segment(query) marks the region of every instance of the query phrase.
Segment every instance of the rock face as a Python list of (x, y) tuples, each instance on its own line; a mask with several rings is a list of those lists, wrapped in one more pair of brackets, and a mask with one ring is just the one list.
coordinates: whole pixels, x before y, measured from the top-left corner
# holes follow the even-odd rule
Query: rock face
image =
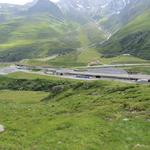
[(48, 0), (38, 0), (33, 2), (36, 2), (32, 5), (31, 6), (28, 10), (29, 13), (43, 13), (47, 12), (45, 13), (50, 13), (52, 16), (60, 18), (63, 18), (63, 15), (61, 11), (58, 6), (54, 3)]
[(68, 11), (75, 10), (81, 12), (79, 13), (84, 13), (89, 15), (93, 17), (97, 16), (110, 15), (119, 13), (121, 9), (122, 10), (127, 4), (129, 4), (131, 0), (68, 0), (70, 1), (66, 0), (60, 0), (59, 4), (64, 10)]
[(5, 130), (3, 125), (0, 125), (0, 133), (5, 131)]

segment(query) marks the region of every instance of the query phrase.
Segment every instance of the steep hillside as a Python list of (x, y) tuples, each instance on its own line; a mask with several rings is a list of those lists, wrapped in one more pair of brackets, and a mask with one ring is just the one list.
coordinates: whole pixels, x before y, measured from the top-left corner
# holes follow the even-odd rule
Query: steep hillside
[[(139, 0), (134, 1), (132, 0), (106, 0), (100, 1), (96, 0), (92, 1), (79, 0), (81, 1), (74, 0), (68, 1), (62, 0), (58, 3), (59, 7), (48, 0), (36, 0), (23, 6), (4, 4), (0, 5), (0, 44), (0, 62), (9, 62), (20, 61), (25, 59), (42, 58), (54, 56), (58, 56), (57, 58), (47, 63), (50, 64), (64, 64), (68, 65), (68, 63), (75, 65), (76, 64), (83, 65), (93, 62), (97, 62), (101, 63), (105, 62), (98, 50), (108, 57), (128, 53), (145, 59), (149, 59), (149, 53), (147, 55), (149, 31), (148, 24), (146, 27), (141, 23), (149, 24), (148, 17), (149, 12), (147, 10), (150, 4), (148, 0), (143, 0), (142, 2)], [(125, 25), (126, 26), (112, 36), (112, 38), (107, 42), (95, 49), (95, 45), (101, 43), (108, 38), (108, 31), (112, 32), (119, 29)], [(134, 18), (140, 15), (144, 10), (148, 12), (146, 14), (134, 20)], [(134, 24), (138, 25), (138, 30), (134, 29)], [(126, 25), (129, 21), (135, 20), (127, 25)], [(132, 32), (128, 31), (129, 27)], [(101, 23), (97, 23), (99, 19)]]
[(105, 15), (110, 16), (110, 15), (118, 13), (118, 11), (122, 10), (131, 0), (68, 0), (61, 0), (59, 1), (59, 5), (64, 11), (65, 12), (69, 12), (74, 11), (79, 13), (80, 11), (80, 14), (83, 14), (90, 17), (94, 19), (99, 19), (97, 18)]
[(69, 67), (72, 66), (76, 66), (89, 65), (87, 64), (94, 61), (98, 61), (100, 57), (100, 55), (96, 49), (92, 48), (93, 45), (98, 42), (99, 44), (99, 41), (104, 41), (106, 38), (106, 34), (98, 28), (96, 24), (94, 23), (89, 23), (85, 25), (80, 29), (79, 38), (80, 44), (80, 48), (76, 49), (78, 50), (73, 52), (67, 54), (67, 55), (60, 56), (47, 62), (49, 65), (58, 66), (65, 66)]
[(37, 15), (25, 16), (14, 19), (12, 19), (8, 22), (0, 25), (0, 34), (2, 35), (0, 38), (0, 61), (17, 61), (23, 59), (36, 57), (49, 56), (57, 53), (58, 54), (65, 53), (69, 51), (71, 51), (75, 48), (79, 47), (80, 44), (78, 38), (78, 34), (77, 32), (78, 26), (77, 24), (66, 21), (63, 22), (53, 18), (48, 14), (42, 13), (44, 14)]
[(150, 15), (150, 11), (146, 11), (128, 24), (123, 28), (120, 30), (115, 34), (106, 42), (102, 45), (101, 46), (100, 51), (103, 52), (104, 56), (108, 57), (123, 54), (130, 54), (141, 58), (148, 59), (149, 61), (150, 57), (150, 52), (149, 54), (150, 48), (150, 20), (149, 22)]
[(79, 25), (76, 23), (64, 20), (63, 15), (58, 6), (48, 0), (39, 0), (33, 5), (29, 5), (20, 6), (5, 4), (1, 4), (0, 15), (1, 13), (0, 36), (0, 62), (7, 62), (18, 61), (24, 59), (30, 58), (50, 56), (56, 54), (63, 54), (72, 51), (77, 48), (80, 44), (78, 37), (78, 31)]
[[(0, 25), (0, 34), (2, 35), (0, 38), (0, 62), (10, 62), (19, 61), (23, 59), (30, 59), (35, 58), (46, 57), (54, 55), (63, 55), (75, 51), (82, 46), (83, 41), (82, 40), (80, 31), (83, 29), (82, 25), (74, 21), (72, 21), (65, 17), (57, 5), (53, 3), (48, 0), (39, 0), (27, 5), (21, 6), (13, 13), (11, 10), (1, 13), (1, 19), (2, 23)], [(89, 39), (89, 44), (105, 40), (105, 33), (101, 30), (99, 28), (95, 23), (89, 23), (84, 26), (87, 36)], [(19, 6), (13, 5), (14, 8)], [(4, 6), (1, 10), (5, 10)], [(6, 4), (7, 8), (10, 6)], [(5, 17), (7, 19), (4, 21)]]
[(148, 0), (130, 0), (125, 6), (125, 7), (116, 13), (113, 14), (108, 16), (104, 15), (101, 19), (100, 17), (100, 26), (112, 33), (117, 31), (117, 30), (121, 28), (127, 24), (138, 16), (142, 14), (146, 11), (149, 10), (150, 6), (150, 1)]
[(46, 12), (50, 14), (48, 15), (51, 15), (60, 19), (62, 19), (64, 17), (61, 11), (57, 5), (48, 0), (38, 0), (35, 4), (28, 9), (28, 13), (30, 14), (34, 13), (32, 14), (37, 13), (41, 13)]

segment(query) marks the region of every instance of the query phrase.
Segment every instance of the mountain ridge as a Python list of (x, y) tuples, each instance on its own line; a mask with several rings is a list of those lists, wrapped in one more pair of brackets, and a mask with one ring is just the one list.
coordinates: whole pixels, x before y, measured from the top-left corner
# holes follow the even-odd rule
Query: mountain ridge
[[(52, 55), (63, 56), (67, 55), (69, 56), (76, 52), (78, 59), (82, 61), (80, 58), (91, 54), (90, 59), (85, 59), (87, 63), (94, 59), (96, 55), (100, 57), (102, 52), (104, 57), (110, 57), (117, 56), (121, 54), (128, 53), (137, 57), (149, 59), (149, 55), (146, 56), (146, 50), (139, 52), (140, 50), (134, 50), (134, 52), (130, 49), (131, 53), (127, 50), (125, 51), (119, 43), (120, 39), (123, 44), (125, 48), (129, 43), (123, 41), (128, 41), (127, 38), (132, 39), (136, 36), (137, 37), (141, 36), (144, 38), (149, 32), (145, 34), (141, 27), (141, 32), (135, 34), (130, 37), (129, 32), (126, 37), (116, 38), (116, 34), (120, 33), (130, 22), (143, 13), (148, 9), (148, 5), (150, 1), (146, 0), (140, 1), (141, 0), (136, 0), (136, 4), (134, 0), (118, 0), (120, 1), (112, 0), (104, 0), (100, 1), (96, 0), (92, 1), (78, 0), (69, 0), (71, 1), (62, 0), (56, 4), (47, 0), (36, 0), (31, 3), (29, 3), (23, 6), (13, 5), (13, 6), (5, 4), (4, 7), (0, 8), (0, 34), (4, 36), (0, 36), (0, 62), (15, 61), (20, 61), (24, 59), (29, 59), (42, 57), (48, 57)], [(115, 41), (117, 47), (108, 47)], [(112, 37), (108, 40), (108, 36), (112, 34)], [(142, 46), (146, 42), (143, 40)], [(89, 45), (93, 46), (90, 50)], [(101, 46), (94, 47), (96, 44)], [(104, 43), (104, 42), (107, 38), (108, 41)], [(108, 54), (113, 52), (114, 55)], [(141, 5), (143, 7), (139, 9)], [(118, 32), (115, 32), (117, 28)], [(128, 14), (130, 11), (131, 15)], [(133, 42), (135, 45), (138, 44)], [(101, 45), (103, 43), (106, 45)], [(112, 51), (108, 49), (112, 49)]]
[(63, 14), (57, 5), (52, 2), (48, 0), (37, 0), (35, 4), (30, 7), (29, 6), (28, 12), (29, 14), (40, 13), (46, 12), (51, 14), (52, 16), (62, 19), (64, 18)]

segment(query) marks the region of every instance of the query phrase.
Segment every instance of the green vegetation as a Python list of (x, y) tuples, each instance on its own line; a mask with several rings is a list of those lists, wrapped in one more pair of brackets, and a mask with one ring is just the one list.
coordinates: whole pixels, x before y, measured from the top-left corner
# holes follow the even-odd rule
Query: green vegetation
[[(45, 60), (40, 61), (39, 59), (32, 59), (21, 62), (24, 64), (31, 65), (56, 66), (59, 67), (74, 67), (85, 66), (93, 62), (97, 62), (97, 64), (108, 64), (133, 63), (143, 63), (147, 62), (147, 61), (131, 55), (129, 56), (120, 55), (112, 58), (106, 58), (95, 48), (91, 47), (91, 45), (96, 44), (91, 42), (93, 42), (92, 39), (95, 39), (94, 36), (94, 35), (97, 36), (99, 35), (99, 39), (98, 37), (97, 39), (103, 40), (107, 37), (99, 31), (98, 31), (94, 24), (87, 24), (89, 25), (85, 25), (85, 27), (80, 29), (79, 39), (81, 47), (77, 49), (77, 51), (70, 52), (64, 55), (57, 56), (56, 58), (48, 60), (43, 61)], [(95, 33), (94, 34), (92, 37), (92, 33)], [(96, 34), (95, 34), (96, 32), (98, 33)]]
[(10, 103), (14, 104), (12, 103), (17, 104), (35, 104), (39, 102), (41, 100), (47, 97), (48, 95), (48, 93), (46, 92), (41, 92), (25, 91), (13, 91), (5, 90), (1, 90), (0, 93), (0, 99), (1, 103), (5, 103), (5, 104), (9, 103), (12, 104)]
[(55, 59), (48, 61), (48, 64), (53, 66), (64, 67), (73, 67), (80, 66), (84, 66), (87, 64), (83, 62), (79, 62), (78, 59), (79, 52), (76, 51), (76, 52), (71, 53), (61, 56), (55, 58)]
[(52, 81), (53, 80), (58, 80), (56, 81), (61, 80), (65, 80), (62, 78), (60, 78), (53, 76), (40, 75), (32, 73), (17, 72), (16, 73), (12, 73), (6, 76), (9, 78), (18, 79), (29, 79), (27, 80), (36, 79), (43, 79)]
[(116, 33), (106, 42), (99, 48), (100, 52), (102, 52), (106, 57), (110, 57), (122, 54), (130, 54), (135, 56), (141, 58), (149, 60), (150, 58), (150, 52), (149, 54), (150, 46), (150, 31), (149, 29), (150, 23), (149, 19), (150, 15), (150, 11), (146, 11), (145, 13), (139, 16), (124, 27)]
[[(50, 3), (47, 1), (42, 7), (42, 2), (36, 4), (27, 11), (26, 14), (23, 10), (26, 8), (16, 8), (12, 14), (11, 10), (8, 5), (3, 11), (2, 15), (7, 19), (3, 21), (0, 25), (0, 35), (2, 35), (0, 38), (0, 62), (22, 62), (26, 64), (35, 65), (40, 65), (59, 66), (68, 67), (83, 66), (88, 64), (92, 62), (98, 62), (99, 64), (126, 63), (135, 63), (139, 61), (143, 63), (145, 59), (149, 60), (150, 57), (149, 54), (150, 33), (149, 28), (150, 25), (149, 20), (150, 15), (149, 6), (149, 0), (144, 0), (140, 2), (133, 2), (120, 12), (120, 15), (112, 15), (110, 19), (109, 17), (104, 15), (100, 20), (100, 24), (95, 20), (91, 19), (88, 15), (82, 16), (82, 13), (80, 17), (76, 14), (78, 18), (75, 19), (69, 11), (70, 16), (64, 16), (56, 5)], [(108, 41), (96, 48), (94, 47), (105, 41), (108, 36), (108, 30), (115, 31), (121, 29), (111, 37)], [(53, 56), (59, 56), (51, 61), (51, 59), (43, 61), (44, 59)], [(78, 23), (81, 18), (87, 18), (86, 21), (82, 20), (83, 24)], [(122, 54), (130, 54), (133, 56), (126, 57), (122, 56)], [(18, 11), (18, 9), (22, 11), (22, 13), (13, 13)], [(113, 57), (115, 58), (105, 59), (107, 57)], [(105, 29), (100, 27), (104, 26)], [(42, 8), (39, 8), (41, 4)], [(42, 61), (39, 59), (43, 59)]]
[(98, 53), (99, 52), (95, 50), (97, 49), (89, 48), (85, 48), (83, 49), (78, 50), (80, 51), (70, 53), (65, 55), (59, 56), (53, 59), (46, 61), (48, 60), (43, 61), (45, 60), (40, 61), (39, 59), (32, 59), (21, 62), (23, 64), (37, 66), (48, 66), (65, 67), (75, 67), (86, 66), (90, 63), (92, 62), (96, 62), (99, 63), (94, 65), (107, 64), (127, 64), (125, 63), (133, 64), (137, 63), (137, 64), (142, 63), (146, 63), (150, 62), (145, 60), (137, 57), (131, 56), (133, 55), (128, 56), (120, 55), (115, 57), (107, 58), (102, 56), (102, 54)]
[[(94, 35), (90, 37), (88, 31), (90, 31), (90, 29), (88, 29), (88, 25), (84, 27), (86, 28), (81, 29), (80, 32), (79, 38), (80, 44), (81, 47), (76, 50), (78, 51), (75, 51), (68, 53), (64, 55), (58, 56), (56, 58), (48, 60), (42, 61), (44, 60), (40, 61), (39, 59), (34, 59), (26, 60), (28, 61), (22, 63), (26, 64), (33, 65), (45, 65), (63, 67), (70, 67), (85, 66), (92, 62), (98, 62), (98, 64), (108, 64), (133, 63), (143, 63), (147, 62), (146, 60), (130, 55), (131, 56), (120, 55), (112, 58), (108, 58), (104, 57), (103, 56), (96, 48), (91, 47), (91, 43), (93, 45), (91, 42), (91, 39), (94, 39)], [(95, 32), (93, 31), (95, 34), (96, 30), (98, 35), (101, 36), (101, 40), (104, 40), (106, 37), (99, 31), (98, 33), (97, 29), (98, 28), (95, 28)], [(90, 28), (94, 30), (93, 25), (92, 28), (89, 24)], [(99, 38), (100, 40), (100, 36)]]
[[(94, 43), (100, 42), (100, 40), (98, 42), (98, 38), (99, 39), (101, 39), (102, 42), (104, 39), (105, 41), (106, 35), (104, 35), (101, 31), (96, 28), (96, 25), (92, 24), (88, 25), (90, 26), (85, 26), (81, 32), (80, 34), (81, 48), (80, 47), (79, 52), (77, 58), (77, 62), (81, 62), (86, 64), (86, 65), (91, 62), (96, 61), (98, 61), (100, 58), (100, 54), (93, 48), (91, 48), (91, 44), (96, 44)], [(99, 35), (99, 38), (98, 37)], [(92, 40), (92, 43), (91, 42)]]
[(103, 41), (106, 37), (106, 35), (101, 31), (98, 28), (94, 23), (89, 23), (80, 28), (78, 37), (80, 42), (80, 47), (75, 51), (71, 51), (63, 55), (59, 55), (59, 56), (53, 59), (47, 60), (43, 61), (45, 60), (40, 61), (39, 59), (33, 59), (22, 61), (21, 63), (25, 64), (34, 65), (45, 65), (63, 67), (69, 67), (84, 66), (93, 61), (96, 61), (100, 59), (101, 58), (99, 53), (96, 49), (92, 48), (89, 47), (94, 44), (92, 43), (94, 42)]
[(119, 55), (119, 56), (108, 58), (102, 57), (101, 55), (101, 60), (100, 61), (105, 63), (106, 64), (135, 64), (133, 63), (137, 64), (135, 63), (139, 64), (137, 63), (143, 63), (150, 62), (143, 59), (141, 59), (137, 57), (130, 55), (131, 56)]
[(0, 25), (0, 34), (4, 36), (0, 36), (0, 61), (10, 62), (13, 61), (17, 61), (28, 58), (44, 57), (49, 56), (56, 54), (64, 54), (74, 50), (81, 45), (78, 39), (78, 28), (80, 27), (77, 23), (66, 21), (60, 21), (51, 17), (47, 14), (42, 14), (37, 14), (18, 18), (14, 18)]
[(0, 63), (0, 68), (6, 67), (11, 65), (8, 63)]
[(47, 150), (50, 148), (54, 150), (90, 150), (92, 149), (97, 150), (101, 149), (112, 150), (127, 150), (131, 149), (136, 150), (150, 150), (150, 134), (149, 117), (148, 112), (150, 111), (149, 104), (150, 92), (149, 94), (150, 86), (146, 85), (127, 84), (115, 82), (99, 81), (92, 81), (88, 82), (84, 81), (78, 81), (68, 80), (46, 77), (38, 75), (36, 76), (29, 74), (16, 73), (8, 76), (10, 77), (0, 77), (0, 124), (4, 125), (6, 131), (0, 134), (0, 149), (11, 149), (9, 150), (26, 149)]
[[(94, 81), (83, 81), (29, 73), (18, 72), (4, 76), (0, 75), (0, 126), (4, 127), (5, 131), (0, 132), (0, 150), (150, 150), (150, 106), (150, 84), (125, 83), (119, 82), (98, 80)], [(106, 16), (100, 20), (100, 27), (95, 19), (87, 15), (73, 11), (69, 15), (66, 12), (66, 18), (55, 4), (51, 3), (47, 0), (41, 0), (27, 11), (25, 13), (26, 5), (22, 7), (16, 6), (12, 8), (6, 5), (6, 8), (2, 14), (4, 18), (0, 24), (0, 62), (3, 62), (0, 67), (4, 67), (14, 62), (29, 65), (39, 66), (66, 67), (76, 67), (82, 69), (82, 66), (107, 64), (146, 63), (150, 63), (150, 23), (149, 0), (144, 0), (136, 5), (127, 6), (123, 12), (126, 13), (119, 18), (122, 12), (115, 17), (109, 18)], [(131, 73), (139, 73), (150, 74), (150, 66), (142, 66), (138, 66), (124, 67), (124, 69)], [(107, 31), (101, 29), (101, 24), (110, 31), (114, 31), (122, 27), (119, 31), (114, 34), (110, 39), (106, 41), (108, 35)], [(38, 69), (33, 69), (33, 71), (38, 71)], [(130, 17), (126, 14), (132, 14)], [(108, 26), (107, 22), (111, 22)], [(123, 21), (123, 16), (126, 16)]]
[(130, 73), (141, 73), (150, 75), (150, 66), (136, 66), (132, 67), (123, 67), (123, 69), (124, 69)]
[[(86, 44), (90, 44), (98, 41), (103, 41), (106, 37), (104, 32), (99, 30), (97, 26), (93, 23), (86, 24), (85, 26), (82, 26), (78, 23), (66, 20), (59, 20), (51, 16), (47, 13), (36, 13), (29, 15), (13, 17), (9, 20), (5, 22), (0, 25), (0, 34), (4, 36), (0, 36), (0, 62), (12, 62), (19, 61), (25, 59), (42, 58), (55, 55), (63, 56), (64, 55), (76, 51), (77, 48), (82, 47), (83, 44), (87, 46)], [(84, 43), (82, 36), (82, 29), (83, 31), (83, 36), (87, 37), (89, 43)]]

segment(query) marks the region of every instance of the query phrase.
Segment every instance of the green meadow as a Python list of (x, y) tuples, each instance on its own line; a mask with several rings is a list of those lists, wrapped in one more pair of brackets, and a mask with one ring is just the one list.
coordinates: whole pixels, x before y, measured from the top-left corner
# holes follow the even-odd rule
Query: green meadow
[(54, 77), (30, 74), (16, 73), (5, 77), (0, 75), (0, 122), (5, 128), (5, 132), (0, 133), (0, 149), (5, 150), (82, 150), (150, 150), (150, 122), (149, 113), (150, 109), (149, 105), (150, 99), (150, 86), (148, 85), (129, 84), (125, 83), (102, 81), (78, 81), (66, 79), (61, 79)]
[(141, 74), (145, 74), (150, 75), (150, 65), (147, 65), (143, 66), (135, 66), (125, 67), (121, 67), (121, 69), (123, 69), (127, 71), (128, 73)]
[(22, 64), (36, 66), (44, 66), (61, 67), (75, 67), (86, 66), (92, 62), (98, 61), (97, 62), (99, 63), (96, 65), (113, 64), (141, 64), (148, 63), (150, 62), (131, 55), (129, 56), (120, 55), (115, 57), (107, 58), (103, 57), (102, 54), (98, 53), (98, 51), (94, 49), (88, 48), (86, 48), (82, 51), (72, 52), (68, 54), (56, 57), (56, 58), (48, 60), (42, 61), (38, 59), (31, 59), (20, 62)]

